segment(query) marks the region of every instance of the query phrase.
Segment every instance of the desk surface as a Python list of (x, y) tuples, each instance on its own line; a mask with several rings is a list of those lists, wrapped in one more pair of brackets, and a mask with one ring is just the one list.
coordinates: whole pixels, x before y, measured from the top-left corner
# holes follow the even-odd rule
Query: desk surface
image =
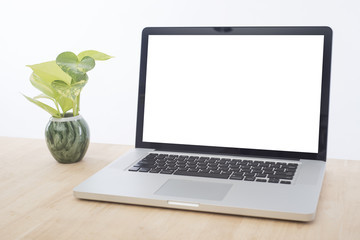
[(40, 140), (0, 137), (0, 239), (136, 239), (257, 239), (360, 239), (360, 161), (328, 160), (324, 183), (320, 198), (316, 220), (309, 223), (303, 223), (197, 212), (175, 210), (81, 200), (74, 198), (71, 189), (131, 148), (130, 146), (103, 144), (91, 144), (85, 158), (79, 163), (68, 165), (59, 164), (53, 159), (48, 151), (44, 140)]

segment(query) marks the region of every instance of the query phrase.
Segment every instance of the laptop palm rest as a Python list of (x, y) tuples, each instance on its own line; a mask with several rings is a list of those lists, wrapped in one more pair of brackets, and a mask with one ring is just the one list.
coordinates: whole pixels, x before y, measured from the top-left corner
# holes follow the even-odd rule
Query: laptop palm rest
[(156, 195), (184, 198), (199, 199), (209, 200), (220, 201), (224, 198), (231, 188), (233, 184), (216, 183), (212, 182), (194, 181), (190, 180), (186, 180), (170, 179), (155, 192)]

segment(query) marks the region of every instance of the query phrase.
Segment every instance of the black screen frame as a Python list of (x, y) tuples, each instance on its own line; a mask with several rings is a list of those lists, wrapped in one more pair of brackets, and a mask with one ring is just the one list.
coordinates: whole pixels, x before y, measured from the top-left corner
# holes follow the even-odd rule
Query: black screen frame
[[(142, 34), (139, 81), (138, 104), (135, 148), (147, 148), (165, 151), (170, 151), (193, 152), (229, 155), (266, 157), (273, 158), (298, 159), (305, 159), (326, 161), (327, 151), (328, 124), (329, 110), (330, 86), (331, 63), (332, 43), (332, 28), (324, 26), (307, 26), (303, 27), (148, 27), (143, 29)], [(193, 145), (157, 143), (158, 142), (143, 142), (143, 135), (144, 114), (145, 102), (146, 78), (148, 43), (149, 35), (324, 35), (323, 68), (321, 92), (320, 115), (319, 128), (318, 153), (314, 153), (270, 150), (241, 148), (233, 148)]]

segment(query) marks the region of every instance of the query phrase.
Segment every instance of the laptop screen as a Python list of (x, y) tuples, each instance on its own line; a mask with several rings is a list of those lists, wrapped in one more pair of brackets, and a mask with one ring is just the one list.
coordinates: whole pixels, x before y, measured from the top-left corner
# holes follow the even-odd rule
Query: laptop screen
[(263, 152), (290, 152), (318, 154), (319, 146), (322, 98), (324, 55), (324, 34), (242, 34), (165, 34), (147, 34), (145, 89), (142, 122), (142, 142), (173, 146), (202, 146), (210, 148), (259, 150)]

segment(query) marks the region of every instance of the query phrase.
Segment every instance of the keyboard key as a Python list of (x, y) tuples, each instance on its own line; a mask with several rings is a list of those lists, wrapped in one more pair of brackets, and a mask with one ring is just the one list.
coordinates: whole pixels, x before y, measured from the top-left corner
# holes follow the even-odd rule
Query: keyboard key
[(279, 179), (274, 178), (270, 178), (268, 181), (270, 183), (279, 183)]
[(244, 173), (242, 172), (238, 172), (240, 173), (233, 173), (232, 177), (233, 176), (238, 176), (236, 177), (244, 176)]
[(282, 184), (291, 184), (291, 181), (287, 181), (283, 180), (279, 182)]
[(287, 167), (286, 172), (291, 172), (295, 173), (296, 171), (296, 169), (288, 168)]
[(140, 167), (139, 172), (149, 172), (150, 170), (150, 168), (141, 168)]
[(166, 165), (166, 162), (164, 161), (158, 161), (158, 159), (154, 165)]
[(262, 173), (262, 170), (254, 169), (253, 168), (252, 173)]
[(189, 170), (188, 169), (187, 167), (179, 167), (178, 170), (185, 171)]
[(162, 174), (173, 174), (174, 172), (174, 170), (163, 170), (159, 173)]
[(218, 170), (218, 167), (216, 166), (211, 166), (206, 169), (213, 170)]
[(286, 175), (284, 176), (294, 176), (295, 172), (286, 172), (282, 174)]
[(267, 182), (267, 179), (262, 178), (258, 178), (257, 177), (256, 182)]
[(152, 164), (148, 164), (142, 163), (138, 163), (134, 166), (136, 167), (145, 168), (151, 168), (156, 165)]
[(263, 163), (259, 164), (259, 167), (267, 168), (271, 165), (269, 164), (265, 162), (266, 163)]
[(229, 164), (220, 163), (219, 166), (220, 167), (224, 167), (228, 168), (229, 166)]
[(229, 171), (229, 168), (227, 167), (219, 167), (218, 171), (219, 170), (224, 171)]
[(256, 177), (262, 178), (266, 178), (267, 175), (265, 174), (259, 173), (255, 175), (257, 176)]
[(255, 173), (245, 173), (244, 176), (247, 177), (254, 177), (255, 175)]
[(265, 171), (273, 172), (273, 168), (269, 167), (266, 167), (262, 169)]
[(286, 170), (281, 168), (277, 168), (273, 170), (277, 173), (276, 174), (284, 173), (285, 171)]
[(220, 178), (225, 179), (229, 178), (230, 175), (228, 174), (222, 174), (208, 173), (196, 172), (180, 171), (178, 170), (174, 172), (174, 175), (181, 175), (190, 176), (203, 177), (216, 178)]
[(198, 168), (203, 170), (207, 169), (207, 166), (198, 166)]
[(250, 166), (256, 167), (260, 164), (259, 163), (254, 162), (247, 164)]
[(173, 166), (169, 166), (165, 169), (168, 170), (174, 170), (179, 169), (177, 167)]
[(139, 167), (133, 167), (128, 170), (129, 171), (134, 171), (135, 172), (139, 170), (141, 168)]
[(230, 179), (235, 180), (243, 180), (244, 178), (244, 176), (231, 176)]
[(245, 179), (243, 180), (248, 181), (255, 181), (255, 177), (245, 177)]
[(268, 177), (269, 178), (281, 179), (292, 180), (293, 178), (293, 176), (288, 176), (284, 175), (280, 174), (282, 175), (272, 174), (274, 175), (269, 174)]
[(289, 168), (290, 166), (293, 167), (297, 167), (299, 165), (296, 163), (288, 163)]

